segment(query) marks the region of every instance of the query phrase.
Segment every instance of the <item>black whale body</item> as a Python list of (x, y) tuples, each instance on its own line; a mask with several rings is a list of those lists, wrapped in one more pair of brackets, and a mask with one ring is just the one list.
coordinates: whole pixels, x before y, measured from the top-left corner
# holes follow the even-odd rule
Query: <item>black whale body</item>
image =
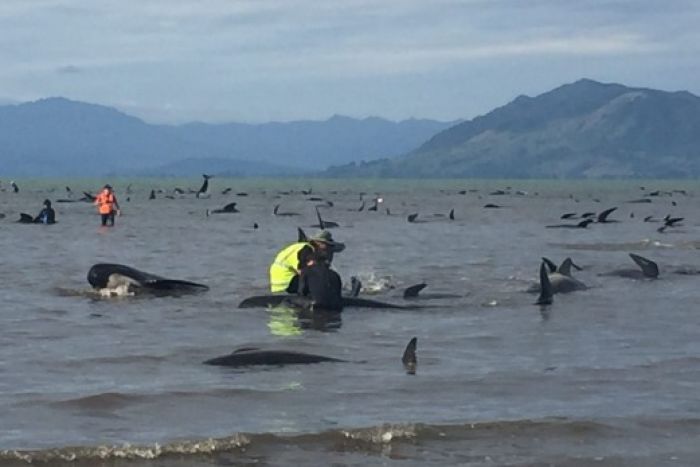
[(123, 285), (127, 285), (140, 291), (164, 295), (171, 294), (194, 293), (210, 290), (208, 286), (201, 284), (182, 280), (170, 279), (135, 269), (126, 265), (106, 263), (92, 265), (87, 275), (88, 282), (95, 288), (113, 288)]
[(207, 360), (202, 363), (216, 366), (237, 367), (241, 367), (263, 365), (278, 365), (309, 364), (327, 362), (346, 362), (346, 360), (294, 351), (278, 350), (263, 350), (256, 348), (241, 348), (228, 355), (218, 357)]

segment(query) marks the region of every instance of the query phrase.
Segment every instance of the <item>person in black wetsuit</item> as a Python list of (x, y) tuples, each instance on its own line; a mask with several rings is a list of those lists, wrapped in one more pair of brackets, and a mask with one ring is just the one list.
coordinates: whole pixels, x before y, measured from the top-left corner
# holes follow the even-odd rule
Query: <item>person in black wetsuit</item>
[(33, 219), (33, 223), (52, 224), (56, 224), (55, 216), (55, 212), (51, 205), (51, 201), (47, 199), (43, 201), (44, 207), (40, 213)]
[(340, 311), (342, 308), (342, 282), (338, 273), (332, 270), (328, 261), (328, 257), (323, 253), (317, 251), (308, 259), (301, 271), (299, 278), (299, 295), (307, 297), (311, 299), (311, 308), (315, 310), (321, 309), (329, 311)]

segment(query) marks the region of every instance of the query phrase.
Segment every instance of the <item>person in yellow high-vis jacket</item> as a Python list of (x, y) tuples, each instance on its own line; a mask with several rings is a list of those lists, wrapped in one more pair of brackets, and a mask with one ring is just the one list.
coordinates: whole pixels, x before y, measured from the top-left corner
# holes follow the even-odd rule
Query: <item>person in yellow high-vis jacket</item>
[(292, 294), (298, 293), (299, 277), (302, 266), (306, 264), (313, 255), (324, 257), (329, 264), (332, 260), (333, 254), (344, 250), (345, 245), (334, 241), (330, 232), (322, 229), (318, 234), (312, 237), (307, 241), (296, 242), (287, 246), (277, 253), (269, 269), (270, 281), (270, 289), (272, 293), (285, 292)]

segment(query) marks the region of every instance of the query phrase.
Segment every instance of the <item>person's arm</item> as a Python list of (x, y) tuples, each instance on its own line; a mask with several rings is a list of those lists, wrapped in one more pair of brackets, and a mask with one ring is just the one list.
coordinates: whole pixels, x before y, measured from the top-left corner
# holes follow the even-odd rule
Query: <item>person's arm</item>
[(297, 292), (298, 296), (306, 296), (308, 293), (308, 288), (307, 283), (308, 277), (306, 273), (305, 272), (305, 268), (300, 271), (299, 279), (298, 288)]
[(117, 199), (116, 195), (113, 194), (114, 205), (119, 214), (120, 212), (120, 206)]
[(42, 210), (33, 220), (34, 223), (38, 223), (42, 222), (42, 217), (44, 214), (46, 210), (47, 209), (42, 209)]
[(296, 268), (299, 273), (313, 256), (314, 252), (310, 246), (307, 245), (300, 249), (297, 255), (297, 260), (298, 260)]

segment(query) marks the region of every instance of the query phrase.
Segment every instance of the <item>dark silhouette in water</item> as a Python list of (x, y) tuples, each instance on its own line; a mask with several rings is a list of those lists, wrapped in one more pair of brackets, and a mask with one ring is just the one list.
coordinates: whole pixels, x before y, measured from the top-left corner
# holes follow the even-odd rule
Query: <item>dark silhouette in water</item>
[(205, 361), (204, 364), (210, 365), (232, 367), (241, 367), (263, 365), (277, 365), (310, 364), (326, 362), (347, 362), (347, 361), (330, 357), (293, 351), (281, 350), (262, 350), (258, 348), (250, 347), (237, 349), (229, 355), (213, 358)]
[[(571, 267), (581, 270), (570, 258), (566, 258), (558, 268), (552, 261), (543, 256), (542, 260), (546, 267), (549, 281), (551, 288), (552, 294), (559, 293), (566, 293), (574, 291), (587, 289), (586, 285), (572, 276)], [(541, 292), (541, 285), (539, 284), (530, 288), (528, 292), (538, 293)]]
[(586, 219), (576, 224), (565, 224), (547, 225), (546, 228), (559, 228), (580, 229), (585, 228), (590, 224), (594, 222), (592, 219)]
[(339, 227), (339, 224), (335, 222), (331, 221), (325, 221), (322, 217), (319, 211), (318, 207), (315, 208), (318, 221), (318, 225), (314, 225), (311, 227), (316, 227), (325, 230), (325, 229)]
[(539, 273), (540, 279), (540, 294), (535, 304), (542, 305), (551, 305), (553, 302), (553, 291), (549, 279), (547, 271), (546, 263), (543, 261), (541, 264)]
[(613, 207), (605, 210), (598, 214), (596, 222), (599, 223), (609, 223), (620, 222), (616, 220), (612, 220), (608, 219), (609, 215), (617, 209), (617, 207)]
[[(257, 347), (242, 347), (227, 355), (214, 358), (202, 362), (207, 365), (222, 366), (236, 368), (252, 366), (278, 366), (304, 364), (312, 364), (328, 362), (339, 363), (354, 363), (350, 361), (321, 355), (289, 350), (264, 350)], [(417, 338), (413, 337), (405, 349), (402, 357), (402, 361), (406, 370), (410, 374), (415, 374), (417, 364), (416, 355), (416, 350)], [(357, 361), (356, 363), (365, 363)]]
[(115, 289), (119, 287), (127, 287), (131, 292), (138, 293), (144, 292), (159, 295), (174, 295), (186, 293), (195, 293), (209, 290), (208, 286), (202, 284), (181, 280), (169, 279), (135, 269), (125, 265), (117, 264), (102, 263), (91, 266), (86, 278), (93, 288), (105, 289)]
[(658, 278), (659, 273), (659, 269), (657, 264), (651, 260), (629, 252), (629, 255), (634, 262), (639, 266), (639, 269), (622, 269), (600, 274), (600, 276), (615, 276), (636, 279), (643, 279), (645, 278), (654, 279)]
[(402, 356), (402, 361), (404, 368), (409, 375), (415, 375), (417, 367), (417, 358), (416, 353), (417, 341), (417, 337), (413, 337), (408, 344)]
[(233, 202), (226, 205), (221, 209), (212, 210), (211, 213), (213, 214), (220, 213), (218, 214), (225, 213), (237, 213), (240, 211), (236, 209), (237, 202)]
[(198, 198), (206, 196), (209, 196), (209, 179), (213, 178), (213, 176), (205, 174), (201, 175), (203, 176), (204, 180), (202, 185), (198, 191), (197, 190), (196, 197)]

